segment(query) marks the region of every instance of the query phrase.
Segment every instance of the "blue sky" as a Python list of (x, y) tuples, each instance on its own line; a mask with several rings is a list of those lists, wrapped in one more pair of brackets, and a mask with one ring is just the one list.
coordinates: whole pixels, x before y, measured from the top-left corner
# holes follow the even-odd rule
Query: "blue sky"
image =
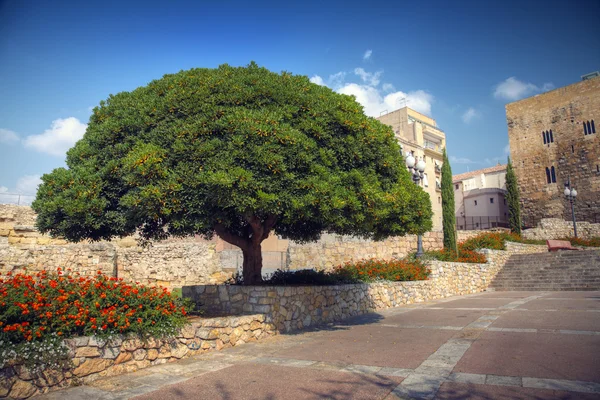
[(92, 107), (112, 93), (131, 90), (165, 74), (195, 67), (215, 67), (223, 63), (246, 65), (252, 60), (274, 71), (286, 71), (306, 75), (341, 92), (356, 94), (371, 116), (399, 107), (405, 103), (435, 118), (447, 136), (447, 144), (454, 174), (480, 168), (505, 160), (508, 141), (504, 107), (507, 102), (579, 81), (582, 74), (600, 69), (600, 1), (464, 1), (313, 2), (181, 1), (54, 1), (0, 0), (0, 192), (34, 193), (40, 175), (64, 164), (64, 153), (83, 134)]

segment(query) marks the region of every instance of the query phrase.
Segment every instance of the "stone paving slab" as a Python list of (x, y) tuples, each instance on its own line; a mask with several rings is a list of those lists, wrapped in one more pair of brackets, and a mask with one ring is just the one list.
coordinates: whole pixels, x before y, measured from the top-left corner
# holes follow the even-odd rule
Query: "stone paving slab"
[(446, 308), (496, 308), (507, 304), (512, 302), (517, 299), (511, 298), (465, 298), (444, 302), (437, 303), (435, 307)]
[(518, 312), (508, 313), (501, 315), (491, 326), (495, 328), (509, 328), (532, 329), (549, 329), (582, 330), (596, 331), (600, 330), (600, 313), (589, 313), (579, 312), (559, 311), (553, 312), (548, 316), (548, 312), (532, 311), (520, 311)]
[[(205, 354), (120, 376), (101, 379), (90, 384), (40, 396), (40, 400), (85, 400), (148, 399), (269, 399), (379, 399), (393, 400), (410, 398), (425, 399), (583, 399), (600, 398), (600, 310), (584, 307), (559, 311), (526, 311), (528, 305), (540, 302), (565, 304), (576, 301), (592, 305), (596, 300), (593, 293), (569, 292), (567, 298), (558, 292), (498, 292), (466, 296), (407, 306), (361, 316), (335, 324), (329, 324), (303, 332), (281, 335), (259, 342)], [(542, 328), (547, 326), (567, 328), (563, 329)]]
[(600, 299), (600, 291), (566, 291), (562, 292), (552, 292), (552, 294), (546, 297), (553, 298), (581, 298)]
[(454, 372), (545, 378), (557, 379), (580, 380), (600, 383), (600, 337), (596, 336), (518, 333), (512, 332), (493, 332), (485, 331), (472, 345), (458, 363)]
[(579, 310), (600, 309), (600, 299), (580, 298), (576, 299), (570, 298), (541, 298), (541, 299), (529, 302), (525, 305), (517, 308), (523, 308), (529, 310), (534, 310), (555, 309), (560, 311), (563, 310)]
[(180, 384), (164, 387), (154, 392), (135, 397), (136, 400), (157, 400), (210, 399), (219, 400), (242, 399), (287, 399), (291, 400), (312, 399), (381, 399), (388, 395), (404, 378), (398, 377), (348, 373), (282, 366), (272, 366), (248, 363), (234, 366), (223, 370), (203, 375)]
[(486, 311), (462, 310), (436, 310), (416, 309), (409, 312), (386, 317), (382, 320), (380, 324), (393, 324), (431, 326), (446, 326), (463, 327), (476, 320), (483, 315)]
[(330, 332), (324, 334), (323, 338), (282, 351), (276, 354), (280, 356), (301, 359), (316, 360), (330, 362), (342, 362), (350, 364), (371, 365), (383, 367), (416, 368), (430, 355), (456, 333), (450, 330), (429, 330), (425, 336), (421, 330), (382, 327), (375, 326), (359, 326), (346, 331)]
[(564, 391), (505, 386), (472, 384), (449, 382), (445, 382), (440, 387), (435, 398), (438, 400), (460, 400), (464, 399), (473, 400), (537, 400), (550, 399), (573, 400), (587, 400), (598, 399), (598, 394), (568, 392)]

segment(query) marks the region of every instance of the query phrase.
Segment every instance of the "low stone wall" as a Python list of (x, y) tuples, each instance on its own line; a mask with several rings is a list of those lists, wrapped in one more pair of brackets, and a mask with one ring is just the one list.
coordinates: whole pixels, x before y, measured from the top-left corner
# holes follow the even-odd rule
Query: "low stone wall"
[[(36, 215), (30, 207), (10, 205), (0, 205), (0, 272), (23, 272), (25, 268), (33, 272), (43, 269), (68, 268), (83, 275), (93, 275), (99, 270), (107, 274), (129, 280), (175, 288), (186, 285), (223, 283), (231, 277), (242, 263), (241, 251), (217, 238), (210, 241), (195, 237), (157, 242), (146, 248), (139, 247), (135, 237), (129, 237), (96, 243), (80, 243), (74, 244), (39, 233), (34, 226)], [(326, 234), (316, 243), (300, 244), (279, 239), (274, 234), (263, 243), (263, 272), (268, 273), (277, 268), (292, 269), (304, 269), (308, 266), (318, 269), (330, 268), (348, 261), (375, 257), (386, 259), (405, 256), (416, 250), (417, 236), (394, 237), (379, 242), (344, 236)], [(443, 236), (441, 232), (428, 232), (423, 238), (425, 250), (443, 248)], [(480, 233), (482, 231), (460, 231), (457, 236), (459, 241)]]
[(138, 370), (154, 365), (171, 362), (207, 351), (218, 350), (266, 338), (276, 333), (274, 325), (266, 322), (264, 315), (246, 315), (248, 316), (203, 319), (186, 325), (176, 337), (164, 340), (151, 339), (143, 341), (138, 338), (116, 337), (107, 342), (94, 337), (82, 337), (65, 340), (74, 366), (66, 370), (48, 370), (38, 373), (32, 373), (21, 365), (13, 365), (0, 370), (0, 398), (24, 399), (34, 395), (65, 387), (92, 381), (101, 377), (117, 375)]
[[(523, 237), (527, 239), (545, 240), (550, 239), (557, 239), (574, 236), (573, 222), (555, 218), (541, 219), (536, 228), (527, 229), (523, 231)], [(583, 238), (600, 237), (600, 223), (591, 223), (583, 221), (581, 222), (577, 222), (577, 229), (578, 237)]]
[[(346, 262), (372, 258), (388, 259), (397, 258), (402, 258), (417, 250), (417, 235), (412, 235), (393, 237), (380, 241), (366, 240), (347, 236), (324, 234), (320, 240), (313, 243), (301, 244), (290, 242), (288, 250), (288, 269), (292, 270), (310, 268), (325, 270)], [(423, 234), (423, 247), (425, 251), (443, 249), (443, 232), (433, 231)], [(483, 231), (458, 231), (457, 240), (460, 242), (479, 234)]]
[(507, 249), (503, 251), (485, 250), (489, 262), (482, 264), (455, 263), (435, 261), (430, 264), (431, 272), (430, 279), (425, 281), (403, 282), (389, 282), (324, 286), (275, 286), (199, 285), (183, 287), (183, 295), (191, 298), (208, 313), (228, 314), (261, 313), (265, 314), (267, 322), (272, 322), (279, 331), (287, 332), (326, 322), (339, 320), (376, 310), (451, 296), (480, 292), (486, 289), (494, 277), (512, 254), (547, 252), (546, 246), (507, 243)]

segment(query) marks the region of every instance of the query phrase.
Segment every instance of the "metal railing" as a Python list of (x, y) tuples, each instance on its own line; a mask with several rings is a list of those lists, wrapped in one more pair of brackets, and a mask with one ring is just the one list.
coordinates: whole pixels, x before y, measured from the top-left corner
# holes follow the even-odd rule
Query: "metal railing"
[(483, 216), (479, 217), (456, 217), (456, 224), (457, 230), (483, 230), (497, 228), (509, 228), (508, 219), (501, 217), (493, 217), (495, 216), (488, 217)]
[(28, 205), (32, 205), (31, 204), (35, 198), (35, 195), (28, 194), (16, 193), (0, 192), (0, 204)]

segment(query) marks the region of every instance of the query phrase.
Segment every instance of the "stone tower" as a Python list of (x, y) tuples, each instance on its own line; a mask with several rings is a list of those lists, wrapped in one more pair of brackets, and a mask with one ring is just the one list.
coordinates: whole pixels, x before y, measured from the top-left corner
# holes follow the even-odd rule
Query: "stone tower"
[(506, 109), (510, 151), (518, 181), (521, 198), (523, 223), (527, 226), (534, 226), (540, 219), (550, 217), (571, 220), (571, 205), (564, 197), (564, 184), (570, 178), (572, 185), (578, 192), (575, 210), (578, 221), (600, 222), (600, 77), (596, 76), (577, 83), (505, 105)]

